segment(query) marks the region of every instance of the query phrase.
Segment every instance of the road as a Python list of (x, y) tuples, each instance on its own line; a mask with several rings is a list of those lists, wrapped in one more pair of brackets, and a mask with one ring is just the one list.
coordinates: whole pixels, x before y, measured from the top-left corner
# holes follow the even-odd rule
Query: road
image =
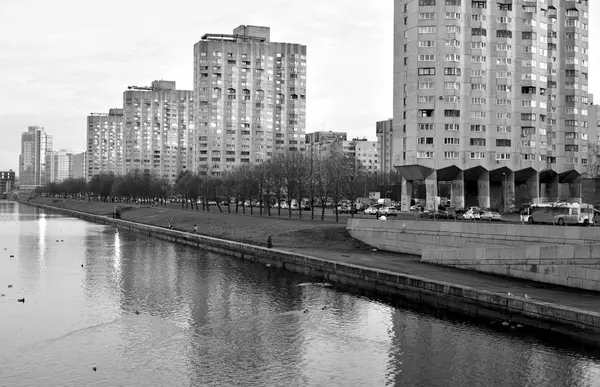
[[(431, 219), (419, 213), (413, 212), (399, 212), (397, 216), (391, 216), (387, 219), (394, 220), (412, 220), (458, 222), (480, 222), (482, 221), (468, 220), (438, 219)], [(314, 215), (314, 219), (311, 219), (312, 215), (311, 211), (302, 211), (302, 220), (311, 221), (321, 221), (322, 208), (315, 208)], [(520, 224), (519, 214), (505, 214), (501, 222), (515, 224)], [(253, 214), (249, 213), (251, 212), (250, 207), (246, 207), (246, 214), (243, 214), (241, 205), (238, 209), (238, 214), (242, 216), (260, 216), (260, 209), (256, 207), (252, 209)], [(330, 208), (326, 208), (324, 217), (324, 221), (329, 222), (335, 221), (335, 214)], [(363, 213), (354, 214), (354, 218), (374, 219), (375, 215), (367, 215)], [(286, 209), (281, 209), (281, 213), (278, 218), (289, 218), (289, 211)], [(170, 208), (181, 210), (181, 203), (173, 203), (166, 205)], [(339, 214), (339, 222), (345, 222), (350, 215), (346, 214)], [(300, 216), (300, 211), (292, 211), (291, 218), (297, 220)], [(278, 208), (271, 208), (271, 217), (278, 217)], [(211, 206), (211, 212), (217, 212), (219, 211), (217, 206)], [(222, 207), (223, 212), (228, 212), (227, 206)], [(235, 213), (235, 206), (231, 206), (231, 212)], [(262, 217), (268, 216), (264, 210)], [(202, 207), (199, 205), (199, 210), (202, 211)]]

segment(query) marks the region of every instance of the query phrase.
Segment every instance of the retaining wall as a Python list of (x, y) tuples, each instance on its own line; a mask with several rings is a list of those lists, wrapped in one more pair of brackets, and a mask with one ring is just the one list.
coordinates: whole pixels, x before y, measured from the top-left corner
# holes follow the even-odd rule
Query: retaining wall
[(169, 241), (200, 247), (213, 251), (307, 275), (326, 281), (339, 284), (344, 287), (364, 289), (407, 301), (449, 310), (473, 317), (488, 319), (504, 319), (529, 326), (560, 333), (585, 342), (600, 345), (600, 314), (583, 310), (480, 290), (464, 286), (403, 274), (343, 263), (329, 261), (305, 255), (204, 236), (142, 224), (48, 206), (36, 203), (25, 203), (30, 205), (47, 209), (93, 222), (110, 225)]
[(570, 244), (577, 245), (597, 243), (600, 239), (600, 228), (590, 227), (574, 227), (542, 225), (523, 225), (506, 223), (449, 221), (438, 222), (426, 221), (359, 219), (349, 219), (347, 223), (347, 229), (352, 237), (381, 250), (419, 255), (425, 250), (432, 249), (458, 249), (488, 247), (511, 247), (556, 244)]
[(497, 248), (447, 249), (424, 250), (421, 260), (425, 262), (466, 269), (509, 276), (547, 283), (595, 291), (600, 291), (600, 245), (546, 245), (515, 248)]

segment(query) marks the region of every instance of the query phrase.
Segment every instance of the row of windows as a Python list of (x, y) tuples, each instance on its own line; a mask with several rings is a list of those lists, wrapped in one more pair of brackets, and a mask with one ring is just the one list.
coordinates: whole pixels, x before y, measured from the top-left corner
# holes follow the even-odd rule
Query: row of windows
[[(521, 159), (525, 161), (535, 161), (536, 159), (542, 162), (552, 163), (556, 163), (556, 157), (542, 155), (528, 154), (521, 154)], [(454, 151), (443, 151), (443, 159), (459, 159), (460, 152)], [(434, 158), (434, 152), (430, 151), (419, 151), (417, 154), (417, 158), (426, 159)], [(498, 161), (507, 161), (511, 160), (511, 153), (496, 153), (495, 159)], [(485, 159), (485, 152), (468, 152), (470, 159)], [(568, 164), (575, 164), (579, 163), (578, 157), (565, 157), (565, 162)], [(585, 165), (589, 163), (587, 158), (581, 158), (581, 164)]]
[[(486, 138), (469, 138), (469, 146), (486, 146)], [(422, 145), (434, 145), (434, 137), (417, 137), (417, 144)], [(444, 145), (460, 145), (460, 138), (454, 137), (445, 137), (444, 140)], [(496, 147), (511, 147), (511, 139), (496, 139)]]
[[(431, 131), (435, 130), (435, 124), (431, 123), (419, 123), (419, 130), (426, 131)], [(502, 133), (506, 133), (511, 132), (511, 125), (496, 125), (496, 131)], [(447, 131), (460, 131), (460, 124), (444, 124), (444, 129)], [(486, 126), (477, 124), (478, 125), (471, 125), (470, 127), (472, 132), (486, 132)]]

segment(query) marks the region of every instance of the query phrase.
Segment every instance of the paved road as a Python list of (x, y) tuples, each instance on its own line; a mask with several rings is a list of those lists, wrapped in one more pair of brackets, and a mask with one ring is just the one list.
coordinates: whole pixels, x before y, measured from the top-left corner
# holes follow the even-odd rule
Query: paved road
[[(391, 220), (411, 220), (463, 222), (480, 222), (482, 221), (468, 220), (438, 219), (432, 219), (420, 213), (412, 212), (401, 212), (396, 216), (387, 217)], [(321, 221), (322, 208), (315, 208), (314, 215), (314, 219), (311, 219), (312, 215), (312, 211), (302, 211), (302, 220), (306, 220)], [(521, 224), (518, 214), (505, 214), (503, 218), (502, 222), (517, 224)], [(335, 213), (328, 207), (325, 211), (324, 220), (330, 222), (335, 220)], [(253, 208), (251, 215), (251, 210), (247, 206), (245, 216), (260, 216), (260, 208)], [(363, 213), (354, 214), (355, 218), (375, 219), (375, 215), (367, 215)], [(345, 214), (338, 214), (339, 222), (345, 222), (350, 215)], [(282, 209), (279, 218), (285, 218), (289, 217), (289, 211), (286, 209)], [(176, 209), (181, 209), (181, 203), (171, 203), (166, 206)], [(292, 211), (291, 219), (299, 219), (300, 211)], [(272, 207), (271, 212), (271, 217), (278, 217), (278, 209)], [(211, 206), (211, 211), (215, 212), (219, 211), (217, 206)], [(238, 215), (244, 215), (241, 206), (238, 209)], [(230, 206), (233, 214), (235, 211), (235, 206)], [(227, 207), (223, 206), (223, 212), (228, 212)], [(262, 216), (268, 216), (265, 209)], [(198, 206), (199, 210), (202, 211), (202, 207)]]

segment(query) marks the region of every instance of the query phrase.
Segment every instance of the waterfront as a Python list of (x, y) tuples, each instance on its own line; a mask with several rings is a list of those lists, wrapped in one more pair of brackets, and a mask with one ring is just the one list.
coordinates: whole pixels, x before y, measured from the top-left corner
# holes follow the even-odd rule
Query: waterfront
[[(444, 320), (322, 287), (307, 285), (309, 278), (218, 255), (71, 218), (57, 216), (35, 208), (3, 202), (0, 206), (0, 287), (6, 295), (0, 302), (0, 385), (12, 386), (117, 385), (194, 386), (198, 385), (315, 386), (321, 385), (500, 386), (597, 386), (600, 379), (600, 359), (512, 333), (504, 333), (470, 323)], [(25, 304), (15, 302), (17, 297), (26, 297)]]

